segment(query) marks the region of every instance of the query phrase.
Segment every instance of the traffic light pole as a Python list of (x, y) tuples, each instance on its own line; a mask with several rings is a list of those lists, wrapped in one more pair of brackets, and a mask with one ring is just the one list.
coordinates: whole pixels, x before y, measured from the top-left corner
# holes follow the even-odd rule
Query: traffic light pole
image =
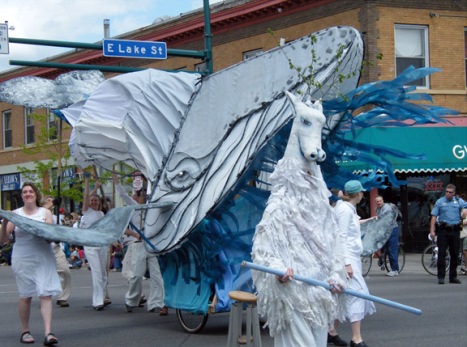
[[(207, 69), (206, 73), (213, 73), (212, 50), (212, 38), (210, 20), (209, 0), (204, 0), (204, 18), (205, 32), (204, 36), (205, 46), (205, 50), (201, 51), (177, 49), (167, 49), (167, 55), (171, 56), (186, 57), (198, 59), (203, 59), (206, 63)], [(48, 62), (40, 62), (17, 60), (10, 60), (10, 65), (29, 66), (66, 69), (79, 70), (98, 70), (108, 72), (133, 72), (143, 70), (145, 68), (137, 68), (114, 66), (91, 65), (81, 64), (71, 64)], [(8, 42), (13, 43), (48, 46), (73, 48), (95, 50), (103, 50), (103, 43), (90, 43), (46, 40), (22, 38), (16, 38), (10, 37)]]

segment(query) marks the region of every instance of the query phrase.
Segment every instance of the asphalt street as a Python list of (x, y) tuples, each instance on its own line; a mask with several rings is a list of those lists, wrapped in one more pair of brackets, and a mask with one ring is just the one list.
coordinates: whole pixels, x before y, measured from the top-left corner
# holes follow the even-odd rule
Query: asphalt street
[[(467, 346), (467, 276), (459, 276), (463, 283), (459, 285), (452, 284), (438, 285), (435, 277), (426, 273), (422, 267), (420, 254), (409, 254), (403, 272), (399, 277), (389, 278), (374, 264), (366, 280), (371, 294), (423, 310), (422, 315), (417, 315), (376, 303), (377, 312), (362, 322), (362, 333), (365, 341), (371, 347), (434, 346), (438, 347)], [(228, 313), (211, 314), (205, 328), (197, 334), (186, 333), (179, 324), (174, 309), (170, 309), (168, 316), (162, 317), (155, 313), (148, 313), (145, 308), (139, 308), (130, 313), (125, 312), (124, 297), (127, 287), (125, 281), (119, 272), (110, 272), (109, 290), (112, 302), (104, 311), (96, 312), (91, 308), (91, 273), (83, 268), (78, 270), (72, 270), (73, 292), (69, 299), (70, 307), (62, 309), (54, 304), (53, 329), (59, 340), (58, 346), (92, 346), (107, 347), (132, 346), (193, 347), (226, 346), (228, 330)], [(0, 347), (24, 346), (19, 341), (21, 330), (17, 309), (17, 289), (10, 266), (0, 266)], [(30, 329), (37, 342), (33, 346), (42, 345), (43, 337), (43, 328), (38, 299), (33, 298)], [(347, 341), (351, 338), (350, 325), (345, 323), (339, 326), (339, 335)], [(266, 330), (262, 330), (262, 347), (273, 347), (273, 341)], [(144, 293), (149, 294), (149, 282), (144, 280)]]

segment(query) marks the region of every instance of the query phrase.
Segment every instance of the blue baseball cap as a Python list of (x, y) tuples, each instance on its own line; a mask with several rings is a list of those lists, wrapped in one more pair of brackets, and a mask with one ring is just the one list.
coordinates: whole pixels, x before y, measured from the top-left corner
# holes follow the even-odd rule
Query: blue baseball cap
[(344, 191), (348, 194), (352, 194), (365, 191), (365, 190), (362, 185), (358, 180), (351, 180), (346, 183), (344, 187)]

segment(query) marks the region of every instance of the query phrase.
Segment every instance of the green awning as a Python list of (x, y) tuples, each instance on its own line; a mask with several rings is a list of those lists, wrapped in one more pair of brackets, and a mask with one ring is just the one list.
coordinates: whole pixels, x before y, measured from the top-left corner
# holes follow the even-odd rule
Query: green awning
[[(422, 154), (426, 156), (426, 160), (420, 160), (406, 159), (394, 157), (389, 158), (394, 168), (394, 172), (405, 173), (440, 172), (467, 171), (467, 127), (457, 126), (449, 127), (380, 127), (360, 129), (356, 130), (356, 135), (355, 142), (386, 147), (399, 150), (411, 154)], [(369, 164), (352, 161), (354, 162), (338, 163), (353, 171), (374, 170)], [(346, 139), (351, 139), (351, 134), (347, 133)]]

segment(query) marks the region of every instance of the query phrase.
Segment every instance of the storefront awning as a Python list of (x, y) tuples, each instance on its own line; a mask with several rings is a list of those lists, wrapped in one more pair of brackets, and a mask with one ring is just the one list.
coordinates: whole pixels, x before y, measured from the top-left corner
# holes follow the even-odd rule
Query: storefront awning
[[(355, 142), (395, 149), (411, 154), (423, 154), (427, 158), (424, 160), (417, 160), (391, 157), (390, 160), (396, 173), (450, 172), (459, 171), (467, 171), (467, 127), (463, 126), (452, 126), (450, 127), (380, 127), (360, 129), (356, 131)], [(355, 161), (348, 163), (341, 163), (339, 164), (355, 172), (374, 169), (368, 164)], [(351, 139), (351, 133), (346, 135), (346, 139)]]

